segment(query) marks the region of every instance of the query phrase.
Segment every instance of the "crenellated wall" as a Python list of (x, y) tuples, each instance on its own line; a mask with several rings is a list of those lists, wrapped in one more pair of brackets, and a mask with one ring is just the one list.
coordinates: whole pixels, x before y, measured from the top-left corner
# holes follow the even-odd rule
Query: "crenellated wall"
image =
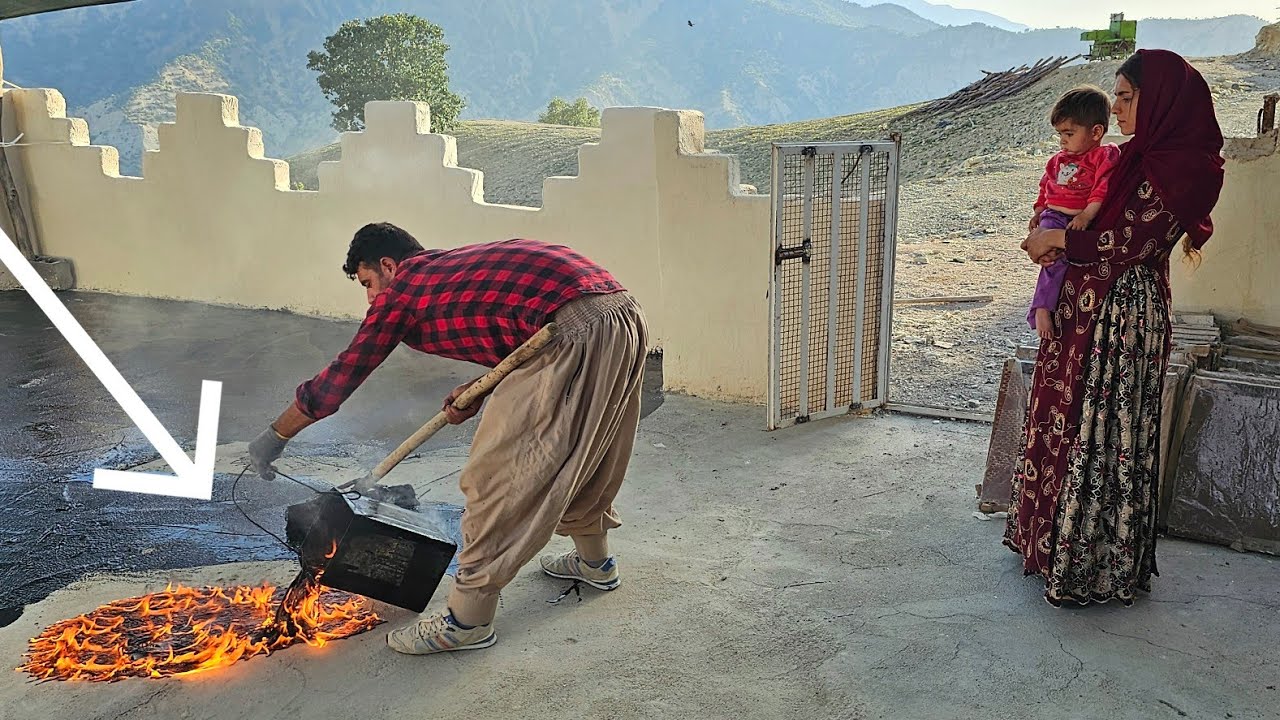
[[(663, 349), (667, 388), (725, 400), (763, 402), (767, 384), (767, 292), (771, 267), (770, 197), (741, 192), (736, 157), (705, 152), (702, 114), (650, 108), (607, 108), (600, 142), (579, 149), (579, 176), (546, 178), (541, 209), (485, 203), (482, 172), (458, 167), (455, 139), (430, 132), (429, 109), (418, 102), (378, 102), (367, 105), (365, 132), (343, 134), (341, 160), (320, 165), (320, 191), (290, 191), (288, 165), (264, 156), (261, 132), (239, 125), (237, 98), (212, 94), (179, 94), (176, 121), (158, 130), (159, 150), (144, 155), (142, 178), (120, 176), (116, 149), (92, 145), (85, 121), (66, 117), (66, 102), (55, 89), (5, 91), (5, 139), (24, 133), (20, 144), (6, 150), (15, 174), (27, 188), (26, 206), (43, 254), (72, 259), (81, 289), (355, 318), (364, 312), (363, 291), (339, 272), (351, 234), (368, 221), (387, 220), (402, 225), (429, 247), (449, 247), (526, 236), (570, 245), (611, 269), (645, 306), (655, 346)], [(1280, 157), (1274, 132), (1262, 138), (1228, 141), (1226, 184), (1214, 215), (1217, 231), (1198, 270), (1175, 262), (1175, 306), (1280, 326), (1280, 295), (1273, 288), (1280, 271), (1280, 204), (1272, 201), (1280, 182)]]
[(767, 379), (767, 298), (770, 264), (769, 197), (741, 193), (735, 157), (703, 152), (704, 122), (700, 113), (644, 108), (609, 108), (603, 115), (601, 141), (579, 149), (579, 176), (546, 178), (541, 209), (484, 203), (481, 172), (458, 167), (455, 139), (429, 132), (429, 109), (419, 102), (375, 102), (366, 107), (366, 131), (342, 135), (342, 160), (321, 164), (319, 191), (290, 191), (287, 163), (264, 157), (261, 132), (239, 125), (237, 98), (212, 94), (179, 94), (176, 121), (159, 127), (159, 150), (145, 154), (142, 178), (120, 176), (116, 149), (91, 145), (85, 122), (66, 116), (65, 101), (56, 90), (6, 91), (7, 127), (24, 133), (20, 156), (29, 188), (31, 210), (45, 254), (72, 259), (80, 288), (349, 318), (363, 316), (364, 292), (339, 272), (352, 232), (369, 221), (387, 220), (405, 227), (426, 246), (447, 248), (524, 236), (569, 245), (606, 266), (639, 298), (649, 316), (654, 344), (664, 350), (664, 378), (669, 389), (728, 400), (763, 402)]

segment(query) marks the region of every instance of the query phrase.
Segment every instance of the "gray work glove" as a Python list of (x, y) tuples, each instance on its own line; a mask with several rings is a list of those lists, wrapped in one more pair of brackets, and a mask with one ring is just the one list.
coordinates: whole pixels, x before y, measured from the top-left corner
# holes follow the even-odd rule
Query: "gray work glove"
[(288, 440), (281, 437), (270, 425), (266, 430), (250, 443), (248, 450), (251, 469), (256, 472), (265, 480), (275, 480), (275, 469), (271, 464), (281, 457)]

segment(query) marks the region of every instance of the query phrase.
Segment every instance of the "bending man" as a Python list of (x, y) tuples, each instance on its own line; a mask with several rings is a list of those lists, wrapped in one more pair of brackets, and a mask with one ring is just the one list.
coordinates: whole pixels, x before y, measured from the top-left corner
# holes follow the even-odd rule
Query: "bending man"
[[(271, 466), (298, 431), (333, 413), (400, 342), (423, 352), (492, 367), (553, 319), (560, 331), (549, 345), (505, 378), (490, 395), (459, 482), (467, 504), (462, 523), (463, 543), (456, 580), (444, 612), (388, 633), (387, 644), (401, 653), (422, 654), (488, 647), (497, 640), (492, 626), (500, 591), (556, 533), (573, 538), (575, 550), (541, 559), (543, 570), (552, 577), (581, 580), (604, 591), (619, 586), (618, 566), (608, 549), (607, 532), (621, 524), (612, 506), (629, 462), (639, 418), (647, 329), (641, 308), (609, 272), (568, 248), (529, 240), (512, 240), (446, 250), (424, 250), (408, 232), (386, 222), (362, 227), (353, 238), (342, 270), (365, 286), (370, 308), (352, 343), (329, 366), (297, 389), (295, 401), (249, 446), (252, 468), (268, 480), (275, 476)], [(443, 402), (451, 423), (460, 423), (477, 414), (480, 402), (458, 412), (451, 402), (472, 384), (457, 387)]]

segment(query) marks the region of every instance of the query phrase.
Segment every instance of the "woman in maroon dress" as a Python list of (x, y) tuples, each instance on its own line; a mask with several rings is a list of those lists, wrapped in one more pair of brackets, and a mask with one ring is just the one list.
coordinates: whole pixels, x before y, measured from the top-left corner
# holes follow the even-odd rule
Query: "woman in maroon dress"
[(1222, 182), (1221, 136), (1208, 86), (1199, 73), (1174, 52), (1138, 51), (1117, 72), (1114, 110), (1121, 132), (1132, 137), (1123, 147), (1103, 206), (1089, 231), (1034, 230), (1022, 246), (1033, 260), (1045, 265), (1064, 254), (1070, 263), (1054, 315), (1055, 336), (1041, 342), (1035, 369), (1021, 459), (1014, 473), (1012, 502), (1004, 542), (1023, 557), (1025, 573), (1042, 575), (1050, 604), (1104, 602), (1114, 598), (1129, 606), (1138, 589), (1149, 591), (1151, 575), (1156, 574), (1155, 543), (1161, 396), (1170, 338), (1169, 258), (1181, 237), (1186, 260), (1193, 260), (1213, 232), (1209, 214), (1217, 201)]

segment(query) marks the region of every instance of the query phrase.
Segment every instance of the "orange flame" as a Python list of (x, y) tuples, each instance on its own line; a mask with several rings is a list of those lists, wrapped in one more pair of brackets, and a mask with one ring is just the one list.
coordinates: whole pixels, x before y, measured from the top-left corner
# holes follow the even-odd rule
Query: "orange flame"
[(324, 559), (332, 559), (336, 554), (338, 548), (338, 544), (336, 540), (333, 540), (331, 549), (324, 555)]
[(168, 587), (162, 592), (113, 602), (78, 617), (53, 624), (32, 640), (22, 666), (18, 668), (41, 680), (75, 680), (112, 681), (130, 677), (162, 677), (181, 676), (230, 665), (242, 659), (269, 653), (300, 642), (315, 647), (368, 630), (382, 622), (363, 597), (325, 588), (310, 580), (293, 583), (301, 597), (286, 599), (286, 593), (266, 583), (259, 587), (209, 588)]

